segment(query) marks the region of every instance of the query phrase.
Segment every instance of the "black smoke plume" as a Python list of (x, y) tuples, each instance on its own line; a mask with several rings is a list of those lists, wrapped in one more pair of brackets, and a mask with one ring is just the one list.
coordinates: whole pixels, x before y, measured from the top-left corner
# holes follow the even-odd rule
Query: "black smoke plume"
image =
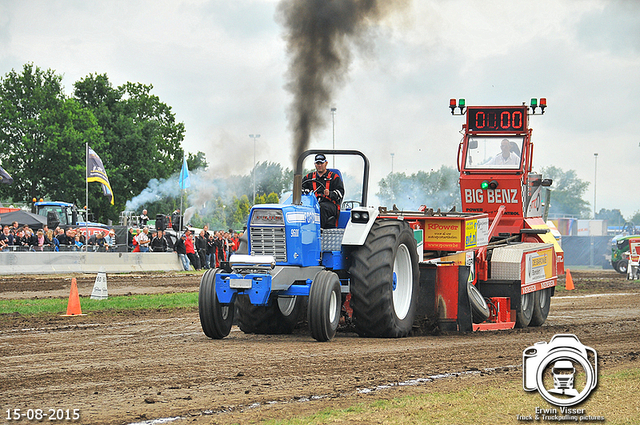
[(301, 153), (308, 148), (311, 135), (325, 124), (331, 105), (335, 91), (345, 83), (351, 58), (351, 48), (355, 45), (365, 46), (369, 35), (376, 24), (391, 10), (407, 3), (406, 0), (282, 0), (278, 6), (277, 18), (284, 27), (288, 53), (291, 60), (288, 71), (286, 88), (295, 96), (289, 111), (289, 124), (294, 134), (293, 164)]

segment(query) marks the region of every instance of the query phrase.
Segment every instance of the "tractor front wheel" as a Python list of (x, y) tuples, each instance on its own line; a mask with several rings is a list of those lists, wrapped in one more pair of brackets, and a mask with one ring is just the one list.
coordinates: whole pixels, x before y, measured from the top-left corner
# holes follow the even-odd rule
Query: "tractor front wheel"
[(340, 283), (337, 274), (331, 271), (323, 270), (318, 273), (312, 283), (309, 296), (308, 311), (308, 322), (312, 337), (318, 341), (323, 342), (331, 340), (335, 336), (339, 321), (342, 305)]
[(198, 303), (199, 307), (199, 315), (202, 328), (206, 336), (213, 339), (221, 339), (229, 335), (233, 321), (234, 313), (234, 307), (233, 303), (225, 305), (219, 303), (215, 289), (215, 275), (222, 270), (219, 269), (208, 269), (202, 277), (200, 283)]
[(627, 274), (628, 261), (623, 259), (624, 260), (620, 260), (614, 264), (614, 269), (619, 273), (623, 274)]

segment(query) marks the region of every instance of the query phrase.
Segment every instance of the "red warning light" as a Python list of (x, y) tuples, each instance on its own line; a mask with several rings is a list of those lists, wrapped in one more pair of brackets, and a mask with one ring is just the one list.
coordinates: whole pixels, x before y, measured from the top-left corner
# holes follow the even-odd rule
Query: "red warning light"
[(451, 114), (453, 115), (455, 111), (457, 105), (456, 104), (456, 99), (450, 99), (450, 104), (449, 106), (451, 110)]

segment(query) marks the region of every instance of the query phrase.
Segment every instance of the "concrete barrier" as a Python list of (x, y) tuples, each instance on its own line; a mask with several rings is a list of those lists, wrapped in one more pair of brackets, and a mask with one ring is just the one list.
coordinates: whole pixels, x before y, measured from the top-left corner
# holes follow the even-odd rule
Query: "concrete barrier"
[(85, 273), (97, 273), (101, 271), (108, 273), (123, 273), (145, 271), (183, 271), (181, 263), (176, 253), (145, 253), (109, 252), (0, 252), (0, 275), (27, 274)]

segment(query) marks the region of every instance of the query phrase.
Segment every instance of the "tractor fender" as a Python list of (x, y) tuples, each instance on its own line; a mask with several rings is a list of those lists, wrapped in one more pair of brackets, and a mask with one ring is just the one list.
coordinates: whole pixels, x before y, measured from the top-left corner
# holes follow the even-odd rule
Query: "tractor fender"
[[(375, 207), (356, 207), (351, 210), (351, 216), (346, 226), (342, 241), (342, 245), (355, 246), (363, 246), (375, 221), (379, 214), (379, 210)], [(361, 220), (357, 220), (354, 223), (354, 215), (359, 213), (367, 213), (369, 218), (365, 221)]]

